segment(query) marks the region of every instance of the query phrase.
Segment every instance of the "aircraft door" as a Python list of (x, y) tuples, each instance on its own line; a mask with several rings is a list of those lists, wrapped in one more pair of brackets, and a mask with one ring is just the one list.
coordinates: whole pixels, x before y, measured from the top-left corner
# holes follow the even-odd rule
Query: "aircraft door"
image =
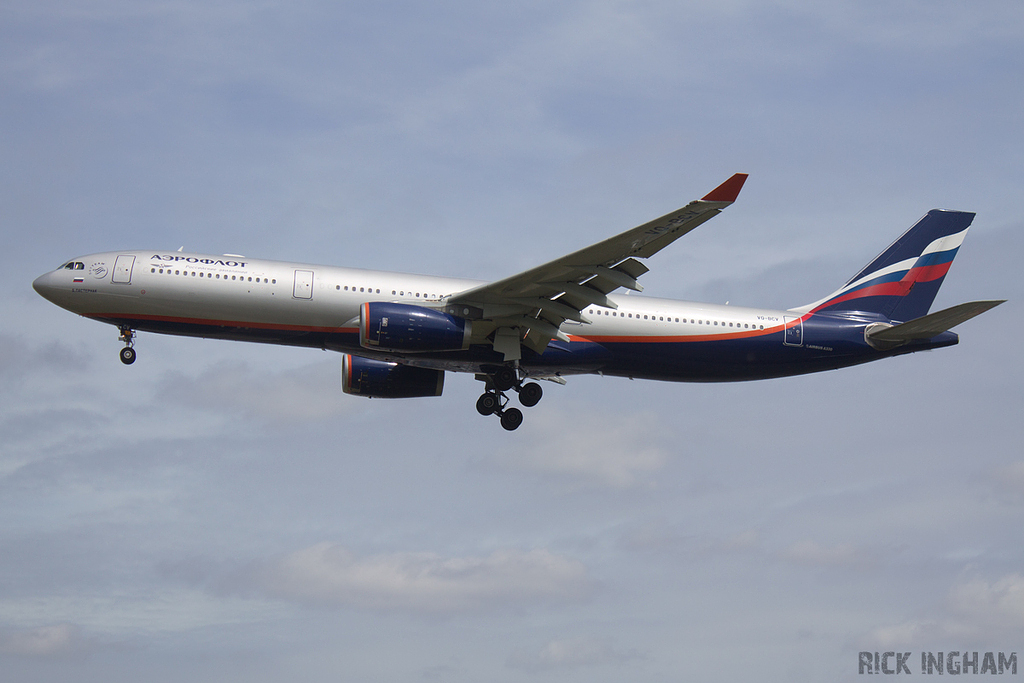
[(132, 255), (118, 255), (115, 260), (112, 278), (112, 283), (125, 284), (130, 284), (133, 265), (136, 257)]
[(788, 346), (802, 346), (802, 319), (785, 316), (784, 321), (785, 329), (783, 343)]
[(313, 294), (313, 279), (314, 275), (313, 271), (303, 270), (296, 270), (294, 276), (293, 297), (300, 299), (311, 299)]

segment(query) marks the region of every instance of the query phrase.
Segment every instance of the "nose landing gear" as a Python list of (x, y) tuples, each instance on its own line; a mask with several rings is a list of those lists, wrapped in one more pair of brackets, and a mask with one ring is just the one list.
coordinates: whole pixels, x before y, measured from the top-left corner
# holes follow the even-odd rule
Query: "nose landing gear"
[(486, 389), (476, 402), (477, 411), (482, 415), (498, 414), (503, 429), (513, 431), (523, 423), (523, 413), (516, 407), (506, 407), (510, 401), (505, 392), (513, 388), (519, 395), (519, 401), (525, 407), (533, 407), (541, 400), (543, 393), (541, 386), (534, 382), (523, 384), (519, 378), (516, 369), (510, 366), (500, 366), (476, 377), (486, 383)]
[(136, 361), (136, 353), (133, 347), (134, 343), (135, 332), (131, 329), (127, 327), (121, 327), (119, 339), (125, 343), (119, 354), (121, 362), (126, 365), (130, 365)]

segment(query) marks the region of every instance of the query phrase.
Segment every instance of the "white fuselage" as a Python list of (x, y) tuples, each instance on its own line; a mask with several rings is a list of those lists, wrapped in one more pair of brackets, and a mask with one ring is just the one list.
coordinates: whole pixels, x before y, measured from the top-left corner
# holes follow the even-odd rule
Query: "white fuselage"
[[(473, 280), (224, 256), (156, 251), (129, 251), (94, 254), (70, 262), (83, 264), (79, 269), (59, 269), (40, 277), (33, 286), (50, 301), (82, 315), (116, 323), (117, 319), (148, 320), (182, 327), (178, 333), (191, 335), (189, 324), (321, 332), (351, 330), (357, 326), (360, 305), (368, 301), (389, 301), (442, 309), (450, 296), (484, 283)], [(721, 339), (783, 326), (784, 311), (696, 303), (640, 296), (609, 295), (617, 310), (593, 306), (583, 311), (590, 323), (563, 322), (561, 329), (572, 337), (629, 339), (694, 337)], [(158, 330), (173, 333), (173, 326)]]

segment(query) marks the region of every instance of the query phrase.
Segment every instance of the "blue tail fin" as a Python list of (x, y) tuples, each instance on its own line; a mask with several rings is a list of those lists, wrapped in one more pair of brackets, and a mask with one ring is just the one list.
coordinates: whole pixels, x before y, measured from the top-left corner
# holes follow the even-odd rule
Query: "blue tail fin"
[(825, 299), (795, 310), (806, 312), (841, 311), (857, 311), (880, 314), (891, 320), (908, 321), (926, 315), (958, 250), (974, 217), (975, 213), (933, 209), (842, 287)]

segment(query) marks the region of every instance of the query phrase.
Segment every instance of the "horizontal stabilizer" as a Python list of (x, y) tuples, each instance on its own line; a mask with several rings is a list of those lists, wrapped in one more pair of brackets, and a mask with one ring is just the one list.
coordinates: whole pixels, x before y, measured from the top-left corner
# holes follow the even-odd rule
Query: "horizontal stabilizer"
[(866, 334), (869, 341), (887, 342), (904, 342), (923, 339), (929, 339), (949, 330), (953, 327), (991, 309), (1006, 300), (987, 300), (960, 304), (901, 324), (870, 331)]

